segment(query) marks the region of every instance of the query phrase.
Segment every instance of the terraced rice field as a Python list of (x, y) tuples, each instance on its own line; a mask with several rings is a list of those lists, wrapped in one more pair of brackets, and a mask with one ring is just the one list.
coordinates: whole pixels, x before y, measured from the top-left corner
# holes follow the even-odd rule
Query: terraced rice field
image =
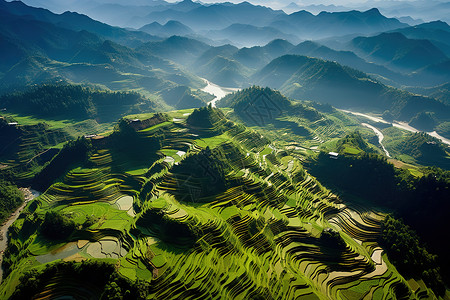
[[(20, 217), (11, 235), (14, 245), (27, 254), (13, 263), (7, 284), (14, 286), (20, 273), (55, 259), (78, 260), (95, 258), (116, 260), (119, 273), (133, 280), (139, 279), (151, 281), (151, 297), (159, 299), (248, 299), (252, 298), (277, 299), (393, 299), (396, 286), (404, 280), (391, 265), (386, 262), (383, 250), (375, 243), (383, 216), (375, 212), (347, 208), (340, 200), (305, 171), (299, 159), (275, 148), (256, 132), (228, 121), (213, 111), (208, 114), (211, 126), (204, 127), (192, 125), (190, 112), (185, 112), (175, 120), (135, 132), (142, 154), (133, 164), (127, 164), (125, 152), (118, 156), (115, 149), (107, 143), (97, 146), (85, 166), (72, 170), (27, 207), (26, 213)], [(90, 218), (89, 226), (80, 226), (63, 244), (53, 248), (43, 246), (39, 237), (39, 228), (27, 229), (32, 216), (42, 216), (47, 210), (58, 210), (78, 224), (84, 224)], [(39, 297), (62, 297), (72, 293), (81, 295), (87, 292), (64, 282), (62, 276), (51, 278)], [(327, 228), (334, 228), (345, 241), (345, 248), (341, 249), (324, 242), (320, 234)], [(1, 292), (4, 297), (12, 292), (4, 286)], [(155, 147), (155, 136), (165, 137)], [(66, 295), (54, 286), (65, 286)]]

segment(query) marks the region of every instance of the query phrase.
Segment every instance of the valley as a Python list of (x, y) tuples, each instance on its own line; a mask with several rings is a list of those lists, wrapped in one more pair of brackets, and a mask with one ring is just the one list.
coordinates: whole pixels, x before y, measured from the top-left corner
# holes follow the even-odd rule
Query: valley
[(364, 299), (450, 299), (450, 260), (446, 240), (450, 193), (450, 30), (445, 13), (448, 9), (443, 1), (357, 1), (340, 5), (286, 3), (190, 1), (130, 0), (72, 1), (70, 10), (65, 1), (0, 1), (0, 219), (3, 223), (0, 233), (0, 299)]

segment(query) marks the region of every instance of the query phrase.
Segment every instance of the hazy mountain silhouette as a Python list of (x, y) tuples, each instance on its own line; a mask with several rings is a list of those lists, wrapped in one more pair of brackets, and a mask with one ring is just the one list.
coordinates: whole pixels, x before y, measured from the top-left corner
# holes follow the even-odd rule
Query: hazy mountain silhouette
[(159, 42), (150, 42), (143, 45), (136, 49), (140, 52), (161, 57), (167, 59), (186, 65), (191, 63), (198, 57), (211, 47), (211, 46), (197, 40), (185, 37), (173, 36)]
[(387, 18), (380, 13), (378, 9), (374, 8), (363, 12), (358, 11), (336, 12), (322, 12), (316, 16), (304, 10), (288, 15), (281, 15), (274, 19), (270, 26), (274, 27), (286, 33), (295, 34), (301, 38), (306, 39), (318, 39), (333, 36), (341, 36), (351, 34), (367, 34), (390, 30), (408, 26), (394, 18)]
[(417, 86), (434, 86), (450, 82), (450, 59), (441, 62), (433, 65), (429, 65), (413, 73), (412, 77)]
[(149, 22), (156, 21), (162, 24), (170, 20), (177, 20), (195, 30), (217, 30), (222, 29), (236, 23), (241, 24), (250, 24), (261, 27), (267, 25), (276, 15), (286, 15), (281, 11), (275, 11), (270, 8), (259, 6), (255, 6), (247, 2), (243, 2), (238, 4), (233, 4), (228, 2), (209, 5), (203, 5), (188, 11), (181, 11), (170, 8), (162, 11), (156, 11), (151, 13), (145, 18)]
[[(205, 52), (195, 63), (195, 67), (203, 66), (207, 64), (216, 56), (221, 56), (238, 62), (254, 72), (263, 67), (272, 60), (280, 56), (287, 54), (295, 54), (320, 58), (327, 60), (336, 61), (341, 64), (373, 74), (379, 75), (383, 78), (388, 78), (396, 82), (406, 84), (411, 82), (411, 78), (391, 70), (383, 66), (373, 63), (369, 63), (350, 51), (338, 51), (311, 41), (305, 41), (295, 46), (286, 40), (276, 39), (264, 46), (256, 46), (248, 48), (245, 47), (240, 49), (229, 45), (220, 47), (214, 47)], [(248, 71), (238, 74), (232, 76), (244, 77), (248, 75)]]
[(232, 41), (238, 45), (245, 46), (264, 45), (271, 41), (275, 39), (284, 39), (294, 43), (298, 42), (299, 38), (295, 35), (283, 33), (283, 32), (275, 28), (266, 26), (262, 27), (257, 27), (252, 25), (246, 24), (233, 24), (222, 30), (216, 30), (210, 31), (205, 35), (212, 39), (227, 39)]
[(162, 25), (157, 22), (155, 22), (146, 25), (140, 28), (139, 30), (146, 32), (152, 35), (164, 37), (169, 37), (175, 35), (184, 36), (194, 34), (193, 30), (187, 26), (177, 21), (170, 20), (166, 24)]
[(146, 33), (137, 31), (132, 31), (121, 28), (111, 26), (94, 20), (84, 15), (73, 12), (66, 12), (62, 14), (55, 14), (46, 9), (30, 7), (19, 1), (6, 2), (5, 0), (0, 0), (0, 9), (12, 15), (20, 16), (34, 19), (35, 20), (50, 23), (62, 28), (78, 31), (85, 30), (96, 34), (106, 39), (108, 39), (127, 45), (134, 46), (147, 41), (157, 40), (159, 39)]
[(207, 78), (213, 82), (223, 86), (230, 87), (239, 87), (243, 86), (248, 85), (248, 78), (252, 71), (244, 66), (236, 60), (222, 56), (216, 56), (207, 63), (203, 65), (198, 67), (196, 73), (202, 76)]
[(404, 71), (412, 71), (433, 64), (437, 64), (449, 58), (439, 49), (428, 40), (423, 40), (409, 39), (399, 32), (385, 33), (372, 37), (359, 37), (352, 40), (349, 44), (349, 48), (362, 57), (368, 60), (385, 65), (392, 69)]
[(305, 10), (310, 12), (314, 14), (319, 14), (319, 13), (324, 11), (329, 12), (333, 12), (346, 11), (350, 10), (349, 8), (344, 6), (331, 4), (329, 5), (320, 4), (302, 5), (297, 4), (293, 2), (290, 3), (290, 4), (282, 8), (287, 14), (293, 13), (301, 10)]
[(341, 65), (335, 62), (295, 55), (285, 55), (274, 60), (265, 67), (252, 76), (253, 83), (278, 89), (289, 97), (305, 100), (312, 100), (333, 105), (342, 108), (356, 108), (368, 111), (380, 111), (389, 110), (398, 119), (408, 121), (418, 113), (424, 111), (434, 112), (437, 119), (448, 119), (450, 115), (450, 108), (432, 98), (419, 96), (386, 86), (372, 79), (362, 72)]
[[(156, 56), (147, 51), (138, 51), (102, 38), (95, 34), (84, 30), (76, 31), (58, 26), (54, 24), (37, 20), (30, 16), (23, 16), (13, 15), (4, 10), (0, 9), (0, 40), (3, 44), (0, 48), (0, 55), (6, 59), (0, 62), (0, 89), (8, 89), (39, 83), (64, 81), (80, 83), (100, 84), (114, 90), (127, 89), (143, 89), (156, 94), (163, 89), (174, 87), (178, 85), (187, 85), (193, 87), (199, 87), (203, 84), (199, 78), (180, 68), (172, 62), (163, 59), (160, 55)], [(203, 48), (200, 53), (204, 52)]]
[(290, 50), (288, 54), (295, 54), (325, 59), (326, 60), (335, 61), (342, 65), (350, 66), (350, 67), (369, 73), (377, 74), (389, 78), (398, 82), (404, 82), (408, 79), (399, 73), (390, 70), (383, 66), (374, 63), (370, 63), (350, 51), (338, 51), (312, 41), (306, 41), (299, 44)]
[(411, 92), (418, 93), (420, 94), (429, 96), (438, 100), (448, 105), (450, 105), (450, 82), (446, 83), (438, 86), (426, 88), (410, 88)]
[(393, 30), (396, 32), (400, 32), (405, 36), (410, 39), (426, 39), (433, 43), (437, 47), (447, 55), (450, 55), (450, 27), (447, 23), (440, 21), (436, 21), (432, 22), (416, 25), (411, 27)]
[[(294, 35), (301, 39), (317, 39), (337, 35), (356, 34), (367, 34), (396, 29), (409, 26), (393, 18), (387, 18), (380, 13), (378, 9), (372, 9), (362, 12), (358, 11), (336, 12), (322, 12), (316, 16), (304, 10), (293, 13), (289, 15), (282, 11), (273, 10), (266, 7), (256, 6), (247, 2), (243, 2), (238, 4), (226, 3), (199, 6), (187, 11), (176, 10), (170, 7), (161, 11), (154, 11), (145, 17), (146, 23), (156, 22), (163, 24), (170, 20), (176, 20), (190, 27), (195, 31), (206, 30), (222, 30), (234, 24), (251, 25), (255, 27), (271, 27), (287, 35)], [(259, 44), (263, 44), (269, 40), (259, 41)], [(136, 19), (136, 24), (143, 21)], [(249, 33), (247, 38), (252, 38)], [(234, 32), (243, 35), (241, 32)]]
[(3, 62), (3, 67), (7, 68), (13, 66), (25, 57), (31, 55), (49, 56), (53, 59), (66, 61), (71, 59), (82, 47), (100, 45), (102, 40), (96, 35), (83, 31), (77, 32), (67, 29), (59, 27), (49, 23), (36, 20), (29, 16), (18, 16), (10, 14), (4, 10), (0, 10), (1, 21), (0, 22), (0, 28), (2, 39), (5, 42), (0, 49), (2, 57), (9, 58)]

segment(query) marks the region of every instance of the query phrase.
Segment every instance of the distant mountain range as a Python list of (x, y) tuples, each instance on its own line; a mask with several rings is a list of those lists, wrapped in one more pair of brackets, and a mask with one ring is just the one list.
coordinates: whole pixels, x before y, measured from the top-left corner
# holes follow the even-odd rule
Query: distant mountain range
[(384, 17), (376, 8), (364, 12), (354, 11), (329, 13), (323, 12), (316, 16), (306, 11), (295, 12), (289, 15), (281, 11), (277, 11), (266, 7), (256, 6), (244, 2), (236, 5), (228, 3), (199, 6), (193, 6), (191, 10), (185, 11), (175, 10), (171, 8), (161, 11), (154, 11), (142, 19), (136, 19), (134, 24), (129, 24), (136, 28), (142, 26), (142, 22), (157, 22), (162, 24), (172, 20), (178, 21), (190, 27), (195, 31), (202, 32), (210, 39), (228, 39), (242, 44), (242, 36), (247, 32), (248, 37), (255, 35), (249, 42), (258, 41), (258, 44), (263, 44), (274, 38), (285, 38), (297, 43), (299, 39), (317, 39), (331, 36), (351, 34), (368, 34), (405, 27), (409, 26), (397, 20)]
[[(204, 86), (200, 76), (220, 85), (232, 87), (245, 87), (255, 84), (266, 85), (279, 89), (290, 97), (328, 102), (339, 107), (357, 107), (390, 110), (398, 117), (408, 120), (422, 110), (404, 105), (412, 96), (387, 87), (381, 83), (397, 86), (415, 86), (428, 87), (445, 84), (450, 81), (450, 62), (447, 53), (450, 26), (443, 22), (431, 22), (409, 27), (395, 19), (386, 18), (377, 10), (324, 13), (315, 16), (305, 10), (290, 15), (264, 7), (255, 6), (248, 3), (203, 5), (186, 0), (170, 6), (159, 4), (151, 7), (158, 10), (153, 16), (163, 20), (168, 16), (179, 18), (147, 24), (137, 31), (110, 26), (76, 13), (55, 14), (47, 10), (30, 7), (20, 2), (8, 2), (0, 0), (0, 39), (2, 43), (0, 53), (5, 59), (0, 61), (0, 84), (3, 89), (34, 83), (66, 81), (76, 83), (95, 84), (115, 90), (126, 89), (142, 90), (154, 95), (167, 105), (180, 108), (188, 107), (182, 101), (200, 107), (206, 100), (194, 90)], [(333, 31), (355, 34), (355, 28), (370, 35), (354, 37), (334, 49), (313, 41), (297, 42), (296, 38), (304, 32), (320, 36), (334, 35)], [(204, 39), (198, 39), (198, 29), (214, 19), (218, 25), (204, 32), (204, 36), (214, 36), (219, 40), (232, 40), (250, 46), (241, 48), (229, 44), (213, 47)], [(423, 99), (439, 117), (443, 110), (433, 100)], [(251, 26), (249, 16), (260, 19)], [(447, 99), (445, 93), (439, 94), (439, 99)], [(296, 34), (286, 33), (296, 28)], [(406, 102), (399, 106), (398, 98)], [(215, 13), (205, 17), (204, 13)]]
[(237, 45), (248, 47), (256, 45), (264, 45), (275, 39), (282, 39), (287, 40), (293, 43), (297, 43), (300, 39), (296, 35), (292, 34), (287, 34), (273, 27), (263, 26), (265, 27), (259, 27), (248, 24), (239, 24), (235, 23), (225, 28), (226, 29), (208, 31), (205, 35), (211, 39), (222, 40), (228, 40), (232, 41)]
[(352, 40), (349, 46), (355, 53), (368, 60), (384, 65), (394, 70), (407, 71), (412, 71), (448, 60), (448, 57), (437, 47), (427, 40), (410, 39), (398, 32), (392, 33), (383, 33), (377, 36), (371, 37), (359, 37)]
[[(196, 88), (200, 87), (204, 84), (201, 79), (171, 62), (142, 49), (134, 49), (107, 39), (109, 34), (118, 37), (117, 41), (127, 44), (132, 41), (141, 46), (145, 40), (136, 41), (137, 36), (152, 37), (146, 33), (130, 31), (110, 26), (93, 20), (85, 16), (67, 13), (60, 15), (54, 14), (47, 10), (31, 8), (21, 3), (12, 3), (0, 1), (0, 40), (2, 44), (0, 54), (3, 59), (0, 62), (0, 88), (4, 90), (19, 88), (31, 84), (65, 82), (96, 84), (113, 90), (128, 89), (137, 89), (154, 94), (160, 98), (162, 104), (175, 101), (164, 96), (163, 90), (180, 86)], [(201, 106), (205, 103), (201, 100), (197, 106)]]
[(195, 34), (193, 30), (187, 26), (177, 21), (170, 20), (166, 24), (162, 25), (157, 22), (145, 25), (138, 30), (150, 33), (148, 34), (164, 37), (169, 37), (175, 35), (183, 36)]
[(341, 36), (351, 34), (369, 34), (409, 26), (393, 18), (386, 18), (380, 13), (378, 9), (374, 8), (364, 12), (357, 11), (337, 12), (332, 13), (322, 12), (316, 16), (306, 11), (301, 11), (288, 15), (280, 16), (271, 22), (271, 26), (287, 33), (291, 33), (295, 32), (300, 38), (307, 39), (318, 39), (333, 36)]
[(84, 15), (73, 12), (66, 12), (62, 14), (55, 14), (48, 10), (39, 8), (30, 7), (19, 1), (8, 2), (4, 0), (0, 0), (0, 10), (5, 11), (9, 14), (52, 24), (58, 27), (75, 31), (85, 30), (96, 34), (101, 37), (130, 46), (135, 46), (140, 43), (159, 39), (143, 32), (136, 31), (132, 31), (125, 29), (108, 25), (92, 19)]
[[(365, 11), (343, 11), (342, 7), (333, 12), (324, 12), (314, 15), (304, 10), (288, 14), (281, 10), (277, 10), (244, 2), (237, 4), (229, 3), (203, 4), (189, 0), (185, 0), (177, 3), (169, 3), (162, 1), (142, 4), (118, 2), (114, 3), (100, 3), (72, 4), (80, 10), (96, 18), (112, 24), (127, 27), (140, 28), (148, 33), (166, 36), (173, 33), (177, 35), (191, 33), (184, 31), (188, 28), (198, 34), (200, 33), (210, 39), (217, 40), (227, 39), (239, 45), (249, 46), (255, 40), (260, 46), (276, 38), (284, 38), (296, 43), (303, 39), (316, 39), (338, 35), (355, 34), (370, 34), (409, 26), (393, 18), (386, 18), (376, 8)], [(162, 25), (175, 20), (179, 27), (183, 27), (183, 31), (172, 31), (167, 28), (160, 28), (156, 23)], [(247, 37), (254, 36), (247, 43), (243, 43), (245, 33), (242, 29), (248, 32)]]
[(447, 23), (440, 21), (435, 21), (433, 22), (425, 23), (405, 28), (397, 29), (391, 32), (398, 32), (402, 34), (406, 37), (410, 39), (424, 39), (428, 40), (432, 43), (448, 56), (450, 55), (450, 27)]
[(184, 37), (176, 36), (171, 37), (159, 42), (150, 42), (140, 46), (137, 50), (143, 53), (150, 55), (154, 55), (177, 62), (184, 65), (190, 63), (199, 56), (211, 47), (211, 46), (197, 40)]
[(446, 120), (450, 119), (450, 107), (434, 99), (412, 94), (386, 86), (372, 79), (362, 72), (328, 61), (296, 55), (285, 55), (274, 60), (252, 77), (252, 82), (262, 86), (268, 86), (279, 90), (287, 96), (297, 99), (318, 101), (342, 108), (353, 108), (361, 110), (382, 112), (389, 109), (396, 119), (408, 121), (417, 114), (423, 111), (433, 112), (437, 119)]

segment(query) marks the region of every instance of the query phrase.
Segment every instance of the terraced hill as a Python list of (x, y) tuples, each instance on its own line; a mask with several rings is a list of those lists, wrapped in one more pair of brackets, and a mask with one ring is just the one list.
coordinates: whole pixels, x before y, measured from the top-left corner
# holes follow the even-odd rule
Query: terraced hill
[(335, 151), (336, 141), (357, 130), (374, 145), (379, 145), (372, 130), (360, 125), (357, 120), (326, 104), (307, 101), (292, 101), (278, 91), (254, 86), (229, 95), (220, 100), (216, 105), (231, 110), (227, 112), (227, 116), (239, 122), (256, 129), (271, 139), (276, 147), (290, 151), (302, 159), (306, 159), (321, 150), (326, 151)]
[[(347, 206), (303, 169), (299, 157), (275, 146), (259, 133), (228, 120), (221, 111), (208, 107), (198, 110), (184, 110), (165, 114), (133, 115), (120, 121), (113, 135), (92, 138), (85, 159), (80, 160), (50, 186), (44, 194), (29, 204), (10, 230), (10, 244), (3, 260), (5, 275), (0, 291), (3, 298), (11, 296), (18, 299), (31, 292), (43, 299), (63, 296), (105, 298), (117, 292), (127, 299), (142, 297), (173, 299), (183, 298), (246, 299), (390, 299), (407, 295), (412, 292), (406, 281), (391, 264), (377, 242), (384, 214)], [(115, 266), (114, 270), (97, 266), (102, 274), (115, 274), (107, 278), (96, 278), (96, 288), (91, 288), (94, 281), (84, 274), (83, 268), (92, 269), (84, 261), (102, 261)], [(123, 287), (123, 282), (131, 282), (135, 288), (127, 291)], [(425, 285), (417, 292), (432, 295)], [(54, 263), (61, 259), (69, 263)]]
[(0, 177), (15, 181), (18, 185), (29, 186), (34, 176), (42, 168), (44, 164), (52, 159), (66, 142), (75, 138), (81, 135), (94, 135), (104, 131), (109, 127), (113, 128), (111, 124), (100, 124), (93, 120), (74, 121), (64, 120), (57, 121), (36, 119), (32, 117), (26, 117), (4, 113), (0, 117), (0, 140), (5, 141), (0, 144)]

